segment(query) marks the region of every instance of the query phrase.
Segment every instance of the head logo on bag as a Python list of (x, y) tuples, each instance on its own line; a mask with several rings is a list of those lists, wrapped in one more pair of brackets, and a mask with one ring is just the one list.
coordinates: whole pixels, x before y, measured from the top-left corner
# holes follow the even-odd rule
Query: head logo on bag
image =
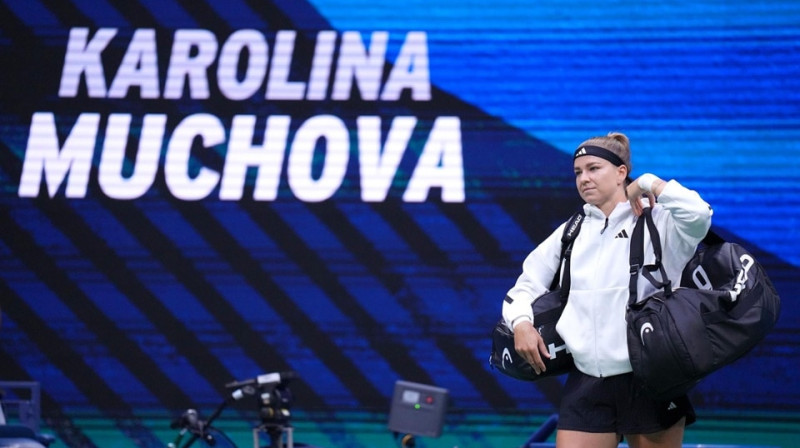
[(556, 344), (551, 342), (548, 346), (548, 352), (550, 356), (550, 359), (556, 359), (558, 356), (558, 352), (562, 351), (562, 350), (566, 352), (566, 354), (570, 354), (571, 353), (564, 342), (563, 344), (556, 346)]
[(735, 302), (744, 289), (745, 289), (748, 278), (748, 272), (755, 262), (751, 256), (747, 254), (743, 254), (740, 258), (742, 264), (742, 268), (739, 272), (737, 276), (737, 280), (736, 284), (731, 292), (731, 301)]
[[(738, 260), (740, 264), (739, 268), (731, 279), (735, 278), (735, 284), (729, 289), (730, 301), (734, 303), (747, 288), (747, 283), (749, 279), (749, 271), (756, 263), (753, 257), (747, 253), (741, 253)], [(695, 287), (701, 290), (710, 290), (717, 289), (702, 264), (697, 264), (690, 262), (684, 275), (688, 274), (682, 285), (686, 287)], [(716, 277), (718, 287), (730, 286), (728, 279)], [(719, 268), (719, 262), (717, 262), (710, 267), (718, 271)], [(733, 256), (738, 253), (735, 246)]]
[[(503, 369), (509, 368), (512, 363), (513, 365), (513, 360), (510, 353), (508, 348), (506, 346), (503, 350), (502, 355), (502, 360), (501, 362)], [(508, 368), (506, 365), (506, 360), (509, 364)]]
[(645, 344), (644, 335), (652, 332), (653, 330), (653, 326), (650, 322), (646, 322), (641, 326), (640, 331), (640, 337), (642, 341), (643, 346), (647, 344)]

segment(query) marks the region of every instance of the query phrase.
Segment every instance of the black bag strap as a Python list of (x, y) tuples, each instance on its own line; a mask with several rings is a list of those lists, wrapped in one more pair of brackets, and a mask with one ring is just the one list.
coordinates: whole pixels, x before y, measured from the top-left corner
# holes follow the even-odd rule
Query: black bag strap
[(711, 229), (709, 229), (706, 234), (702, 241), (705, 246), (713, 246), (725, 243), (727, 241), (723, 237), (716, 233)]
[[(637, 289), (638, 275), (641, 269), (641, 274), (657, 288), (664, 289), (666, 297), (672, 294), (671, 282), (668, 278), (662, 263), (662, 251), (660, 235), (652, 217), (652, 209), (647, 206), (639, 217), (632, 234), (629, 259), (630, 267), (629, 295), (628, 308), (636, 303), (638, 293)], [(644, 265), (644, 228), (646, 224), (651, 239), (655, 256), (655, 263), (651, 265)], [(660, 272), (661, 281), (656, 280), (652, 273), (657, 270)]]
[[(558, 267), (550, 286), (550, 291), (555, 290), (559, 285), (559, 281), (561, 286), (560, 295), (561, 299), (566, 299), (568, 295), (571, 283), (570, 264), (573, 243), (579, 232), (585, 217), (585, 215), (582, 209), (572, 215), (564, 228), (561, 239), (562, 245), (561, 254)], [(561, 278), (561, 272), (562, 262), (563, 260), (564, 272), (563, 278)]]
[[(550, 284), (549, 291), (553, 291), (561, 285), (559, 296), (563, 304), (568, 296), (571, 282), (570, 271), (570, 262), (573, 243), (579, 232), (585, 217), (583, 210), (581, 209), (570, 218), (564, 228), (561, 239), (562, 245), (558, 267)], [(509, 303), (513, 301), (507, 294), (504, 300)], [(564, 266), (564, 276), (562, 280), (561, 276), (562, 261)]]

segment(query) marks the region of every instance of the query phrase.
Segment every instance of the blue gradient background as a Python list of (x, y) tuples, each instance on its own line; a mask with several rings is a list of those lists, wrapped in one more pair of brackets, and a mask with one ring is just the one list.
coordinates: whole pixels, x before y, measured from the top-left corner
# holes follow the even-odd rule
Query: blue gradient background
[[(751, 425), (790, 437), (799, 433), (800, 383), (793, 377), (800, 360), (800, 310), (795, 299), (800, 278), (800, 3), (787, 1), (613, 2), (409, 1), (390, 6), (374, 1), (177, 1), (4, 0), (0, 5), (0, 49), (4, 66), (0, 100), (0, 309), (0, 380), (31, 380), (43, 383), (43, 424), (58, 437), (57, 446), (161, 446), (173, 436), (163, 422), (190, 406), (211, 410), (222, 399), (224, 383), (270, 371), (294, 370), (302, 377), (294, 383), (299, 427), (324, 446), (383, 447), (382, 425), (396, 379), (435, 384), (451, 390), (451, 438), (440, 443), (463, 446), (519, 446), (540, 417), (555, 410), (561, 382), (522, 383), (501, 376), (488, 368), (489, 330), (499, 316), (501, 298), (517, 277), (524, 256), (579, 205), (571, 173), (570, 152), (586, 137), (624, 131), (632, 141), (634, 173), (652, 172), (696, 189), (714, 208), (714, 228), (753, 251), (770, 274), (783, 300), (782, 315), (773, 333), (744, 359), (704, 380), (691, 395), (701, 415), (721, 416), (711, 429), (700, 426), (694, 438), (707, 443), (729, 430), (743, 442), (759, 442), (737, 432)], [(418, 151), (434, 116), (461, 117), (466, 188), (465, 204), (442, 204), (436, 191), (423, 203), (400, 202), (416, 153), (410, 150), (384, 204), (361, 203), (353, 153), (344, 188), (322, 204), (305, 204), (292, 197), (283, 175), (279, 200), (272, 202), (204, 200), (187, 204), (170, 196), (160, 176), (150, 193), (134, 201), (110, 201), (93, 182), (85, 199), (68, 200), (61, 189), (55, 198), (19, 198), (17, 192), (31, 118), (34, 111), (55, 111), (64, 137), (78, 112), (170, 113), (168, 134), (181, 117), (203, 110), (225, 120), (236, 114), (290, 114), (297, 120), (328, 112), (350, 123), (359, 115), (415, 115), (423, 122), (410, 145)], [(178, 28), (213, 29), (220, 42), (235, 29), (295, 30), (308, 37), (324, 29), (390, 32), (389, 64), (408, 31), (427, 32), (433, 99), (428, 102), (267, 102), (102, 100), (57, 98), (58, 83), (70, 27), (120, 27), (119, 42), (109, 50), (119, 60), (133, 28), (157, 29), (163, 81), (168, 35)], [(226, 424), (246, 434), (255, 417), (253, 403), (235, 407)], [(192, 162), (219, 167), (225, 148), (195, 153)], [(499, 421), (518, 429), (517, 433), (492, 434)]]

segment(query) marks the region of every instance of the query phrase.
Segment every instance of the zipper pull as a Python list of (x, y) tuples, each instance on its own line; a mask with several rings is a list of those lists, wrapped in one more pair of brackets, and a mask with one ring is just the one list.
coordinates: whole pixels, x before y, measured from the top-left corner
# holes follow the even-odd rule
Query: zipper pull
[(608, 226), (608, 217), (606, 217), (605, 222), (605, 224), (603, 228), (600, 233), (602, 235), (607, 228)]

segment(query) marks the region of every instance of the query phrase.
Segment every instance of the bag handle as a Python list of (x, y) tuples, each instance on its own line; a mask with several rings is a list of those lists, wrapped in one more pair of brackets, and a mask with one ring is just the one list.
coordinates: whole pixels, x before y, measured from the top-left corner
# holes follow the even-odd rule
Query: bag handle
[[(629, 295), (628, 306), (629, 308), (635, 304), (637, 300), (638, 293), (637, 288), (638, 276), (640, 269), (643, 276), (653, 285), (659, 289), (663, 289), (667, 297), (671, 296), (672, 292), (671, 283), (662, 264), (662, 251), (660, 235), (652, 217), (652, 209), (647, 206), (639, 217), (632, 233), (629, 260), (630, 266)], [(644, 228), (646, 224), (652, 244), (655, 257), (655, 263), (650, 265), (644, 265)], [(660, 273), (661, 281), (656, 280), (652, 273), (657, 270)]]

